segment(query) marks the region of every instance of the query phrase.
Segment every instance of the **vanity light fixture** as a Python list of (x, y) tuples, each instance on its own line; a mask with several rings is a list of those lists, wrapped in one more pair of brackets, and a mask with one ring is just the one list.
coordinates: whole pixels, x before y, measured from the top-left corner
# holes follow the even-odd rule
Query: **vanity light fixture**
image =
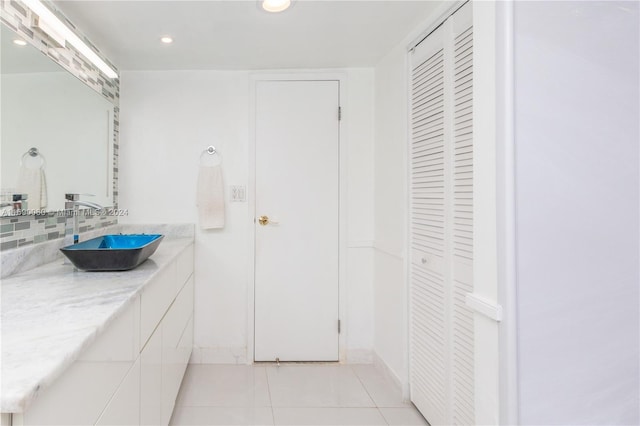
[(165, 44), (169, 44), (173, 43), (173, 38), (169, 36), (164, 36), (160, 38), (160, 41)]
[(262, 7), (265, 11), (274, 13), (281, 12), (289, 8), (291, 4), (291, 0), (262, 0)]
[(94, 51), (84, 42), (47, 7), (39, 0), (21, 0), (28, 8), (39, 17), (39, 27), (57, 41), (61, 38), (70, 44), (75, 48), (109, 78), (118, 78), (118, 74)]
[(27, 42), (21, 39), (15, 39), (14, 38), (13, 43), (19, 46), (26, 46), (27, 44)]

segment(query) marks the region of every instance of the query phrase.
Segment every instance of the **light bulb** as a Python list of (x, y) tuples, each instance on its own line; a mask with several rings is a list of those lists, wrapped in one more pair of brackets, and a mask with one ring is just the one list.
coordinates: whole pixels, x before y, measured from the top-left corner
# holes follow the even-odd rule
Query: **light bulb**
[(269, 12), (281, 12), (289, 8), (291, 4), (291, 0), (263, 0), (262, 5), (263, 9)]

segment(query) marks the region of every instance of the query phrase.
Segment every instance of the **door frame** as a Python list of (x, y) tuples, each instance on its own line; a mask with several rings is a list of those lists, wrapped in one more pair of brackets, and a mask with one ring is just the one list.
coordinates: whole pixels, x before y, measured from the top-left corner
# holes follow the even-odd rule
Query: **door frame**
[(347, 334), (346, 330), (347, 312), (347, 292), (346, 285), (347, 271), (346, 267), (347, 243), (347, 149), (348, 143), (347, 139), (345, 111), (347, 110), (347, 73), (343, 71), (329, 70), (316, 70), (302, 71), (296, 70), (278, 72), (262, 71), (250, 72), (249, 77), (249, 115), (248, 178), (247, 196), (248, 208), (247, 227), (249, 258), (247, 296), (247, 363), (252, 365), (255, 361), (255, 352), (254, 348), (255, 336), (255, 240), (256, 230), (254, 220), (256, 216), (256, 125), (255, 121), (256, 105), (256, 87), (258, 82), (263, 81), (337, 81), (339, 86), (338, 100), (342, 111), (342, 119), (339, 123), (339, 133), (338, 137), (339, 149), (339, 187), (338, 194), (339, 218), (338, 235), (339, 245), (338, 304), (338, 310), (341, 327), (338, 339), (339, 363), (346, 363)]

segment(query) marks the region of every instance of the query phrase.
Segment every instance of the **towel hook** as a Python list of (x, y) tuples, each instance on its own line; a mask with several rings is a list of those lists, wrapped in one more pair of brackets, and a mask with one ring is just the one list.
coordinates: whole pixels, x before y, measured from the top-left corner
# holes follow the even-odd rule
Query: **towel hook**
[(203, 155), (204, 157), (206, 153), (207, 154), (211, 156), (216, 155), (219, 157), (219, 161), (221, 162), (222, 160), (222, 156), (213, 145), (210, 145), (202, 152), (200, 157), (200, 161), (202, 161)]
[(25, 152), (21, 158), (20, 164), (24, 166), (25, 158), (30, 157), (34, 158), (39, 157), (41, 161), (39, 168), (43, 168), (46, 164), (46, 160), (43, 154), (42, 155), (36, 147), (32, 147), (26, 152)]

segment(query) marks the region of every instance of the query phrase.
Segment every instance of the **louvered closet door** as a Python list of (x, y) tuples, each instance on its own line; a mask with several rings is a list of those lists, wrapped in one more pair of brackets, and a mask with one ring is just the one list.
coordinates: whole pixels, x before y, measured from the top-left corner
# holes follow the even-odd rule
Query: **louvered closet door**
[(443, 29), (441, 27), (422, 43), (418, 61), (414, 55), (411, 84), (412, 95), (411, 128), (411, 207), (410, 211), (411, 247), (411, 334), (410, 338), (411, 352), (411, 399), (431, 424), (445, 424), (447, 417), (445, 386), (447, 379), (446, 367), (447, 345), (447, 278), (445, 274), (445, 220), (446, 210), (445, 187), (445, 90)]
[(410, 234), (411, 253), (410, 274), (410, 369), (411, 399), (431, 424), (474, 424), (473, 315), (465, 305), (465, 296), (472, 291), (472, 179), (473, 169), (472, 118), (472, 33), (471, 4), (466, 4), (413, 50), (411, 61)]
[(473, 196), (473, 154), (472, 109), (473, 102), (472, 71), (473, 35), (471, 5), (467, 4), (453, 16), (452, 22), (453, 36), (453, 116), (452, 153), (453, 188), (451, 193), (452, 197), (452, 292), (452, 390), (451, 424), (475, 424), (474, 407), (474, 334), (473, 313), (465, 304), (466, 293), (473, 293), (473, 230), (472, 226)]

